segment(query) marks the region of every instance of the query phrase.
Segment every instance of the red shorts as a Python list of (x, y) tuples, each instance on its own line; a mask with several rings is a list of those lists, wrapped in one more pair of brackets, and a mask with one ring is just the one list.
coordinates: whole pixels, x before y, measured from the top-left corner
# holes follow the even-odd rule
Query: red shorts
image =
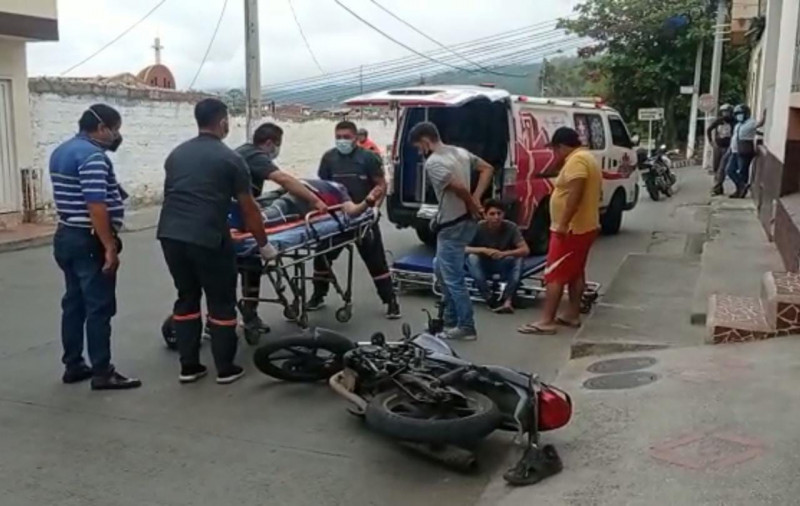
[(567, 284), (583, 275), (587, 262), (590, 249), (597, 236), (597, 230), (582, 234), (558, 234), (551, 231), (547, 259), (547, 265), (545, 271), (545, 282)]

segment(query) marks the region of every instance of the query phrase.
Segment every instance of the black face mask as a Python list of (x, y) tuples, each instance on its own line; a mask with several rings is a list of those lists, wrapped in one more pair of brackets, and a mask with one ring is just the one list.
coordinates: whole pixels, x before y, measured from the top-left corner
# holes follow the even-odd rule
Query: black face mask
[(112, 142), (108, 145), (107, 144), (107, 149), (112, 152), (116, 152), (123, 140), (123, 138), (121, 134), (117, 134)]

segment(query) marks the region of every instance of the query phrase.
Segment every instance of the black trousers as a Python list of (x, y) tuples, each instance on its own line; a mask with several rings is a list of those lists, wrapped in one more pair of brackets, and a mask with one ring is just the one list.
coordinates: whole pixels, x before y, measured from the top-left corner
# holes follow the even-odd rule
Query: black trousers
[[(260, 297), (260, 289), (263, 265), (260, 258), (253, 258), (250, 257), (240, 260), (241, 274), (241, 292), (243, 297), (252, 298), (256, 299)], [(257, 310), (258, 302), (252, 301), (243, 301), (240, 306), (240, 310), (244, 322), (247, 323), (253, 320), (257, 315)]]
[(207, 319), (212, 341), (212, 352), (218, 373), (225, 374), (233, 364), (237, 348), (236, 323), (236, 287), (237, 277), (235, 252), (230, 241), (218, 249), (207, 248), (185, 242), (168, 239), (161, 239), (162, 250), (178, 293), (173, 312), (174, 327), (182, 365), (196, 365), (201, 360), (199, 356), (203, 323), (201, 311), (201, 297), (205, 294), (208, 315)]
[[(372, 226), (363, 239), (357, 246), (358, 251), (372, 277), (379, 296), (384, 304), (388, 304), (394, 296), (394, 292), (385, 253), (381, 232), (377, 223)], [(323, 296), (328, 294), (330, 282), (324, 279), (332, 274), (328, 268), (340, 254), (342, 250), (340, 249), (327, 254), (327, 266), (323, 257), (314, 258), (314, 277), (319, 279), (314, 281), (314, 295)], [(344, 237), (342, 241), (348, 239)]]

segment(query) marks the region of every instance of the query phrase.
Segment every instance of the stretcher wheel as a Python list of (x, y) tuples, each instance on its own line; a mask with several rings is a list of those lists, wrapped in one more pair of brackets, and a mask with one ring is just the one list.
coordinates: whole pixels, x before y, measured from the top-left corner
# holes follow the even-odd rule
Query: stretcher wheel
[(247, 328), (246, 326), (242, 326), (242, 331), (244, 340), (248, 345), (255, 346), (259, 344), (261, 339), (261, 333), (259, 329), (255, 328)]
[(295, 307), (295, 305), (291, 305), (284, 308), (283, 313), (284, 318), (288, 321), (293, 322), (297, 320), (297, 310)]
[(348, 304), (338, 309), (335, 313), (335, 317), (337, 321), (341, 323), (345, 323), (350, 321), (352, 317), (352, 309)]
[(162, 324), (161, 328), (162, 336), (168, 349), (173, 350), (177, 350), (177, 339), (175, 334), (175, 330), (173, 324), (172, 316), (170, 315), (165, 318)]
[(592, 292), (588, 293), (584, 293), (581, 299), (581, 314), (589, 314), (593, 306), (596, 302), (599, 296), (596, 292)]
[(300, 327), (303, 328), (307, 328), (308, 326), (308, 315), (309, 314), (305, 313), (303, 314), (297, 318), (297, 322)]

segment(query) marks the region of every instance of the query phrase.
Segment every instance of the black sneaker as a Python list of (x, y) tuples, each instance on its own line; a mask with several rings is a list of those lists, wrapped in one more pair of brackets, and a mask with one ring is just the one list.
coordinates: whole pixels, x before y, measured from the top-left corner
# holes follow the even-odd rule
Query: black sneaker
[(183, 384), (193, 383), (206, 376), (208, 371), (206, 367), (200, 364), (195, 364), (197, 365), (183, 366), (181, 367), (181, 371), (179, 377), (179, 382)]
[(91, 382), (91, 390), (124, 390), (137, 388), (143, 385), (139, 379), (132, 378), (128, 378), (115, 371), (105, 376), (93, 376)]
[(218, 373), (217, 380), (216, 380), (218, 384), (230, 384), (238, 380), (244, 376), (245, 372), (241, 367), (234, 365), (233, 364), (230, 368), (222, 373)]
[(84, 364), (83, 365), (66, 369), (62, 377), (62, 382), (65, 384), (73, 384), (89, 380), (92, 376), (91, 368)]
[(387, 305), (386, 318), (392, 320), (401, 318), (401, 312), (399, 304), (396, 298), (392, 298)]
[(308, 311), (317, 311), (325, 306), (324, 296), (319, 294), (313, 294), (307, 303), (306, 307)]
[(256, 315), (243, 322), (243, 325), (246, 329), (256, 331), (263, 334), (271, 333), (271, 327), (263, 321), (258, 315)]

